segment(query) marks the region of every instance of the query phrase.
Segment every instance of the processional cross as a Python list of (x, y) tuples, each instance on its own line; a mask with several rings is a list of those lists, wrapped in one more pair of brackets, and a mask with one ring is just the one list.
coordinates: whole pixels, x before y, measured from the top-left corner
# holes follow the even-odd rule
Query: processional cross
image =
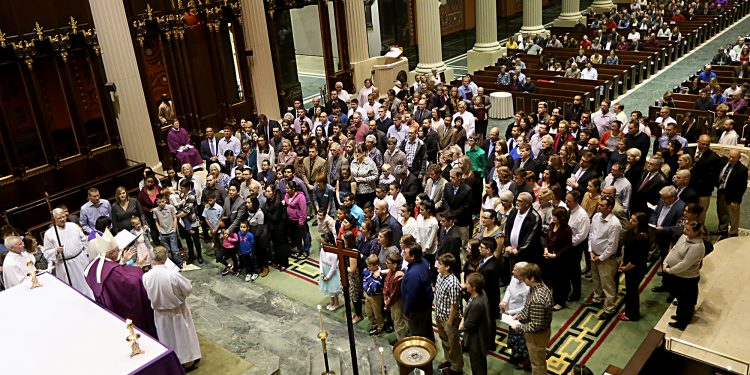
[(347, 262), (348, 258), (352, 258), (359, 259), (359, 251), (344, 248), (344, 240), (338, 239), (335, 246), (328, 244), (323, 244), (322, 247), (327, 252), (337, 254), (338, 258), (339, 273), (343, 290), (345, 305), (345, 312), (347, 323), (348, 332), (353, 374), (358, 375), (358, 370), (354, 331), (349, 292), (350, 286), (348, 280)]

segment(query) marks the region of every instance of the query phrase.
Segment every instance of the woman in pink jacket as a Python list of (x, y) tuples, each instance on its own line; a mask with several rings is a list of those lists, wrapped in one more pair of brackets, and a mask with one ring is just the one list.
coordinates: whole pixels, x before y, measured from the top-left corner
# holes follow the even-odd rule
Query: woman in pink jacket
[(290, 180), (286, 182), (286, 195), (284, 201), (286, 207), (288, 219), (291, 225), (289, 228), (292, 245), (296, 247), (298, 253), (298, 259), (306, 259), (309, 255), (309, 251), (305, 253), (301, 242), (307, 234), (308, 229), (306, 221), (307, 215), (307, 203), (305, 195), (300, 189), (294, 181)]

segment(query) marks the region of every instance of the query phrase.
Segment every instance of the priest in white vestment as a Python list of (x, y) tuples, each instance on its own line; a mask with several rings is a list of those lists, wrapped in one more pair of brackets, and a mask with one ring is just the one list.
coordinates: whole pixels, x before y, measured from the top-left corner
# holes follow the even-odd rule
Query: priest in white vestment
[[(85, 279), (84, 271), (89, 262), (86, 237), (81, 228), (77, 225), (66, 221), (66, 217), (65, 212), (61, 209), (57, 208), (52, 211), (55, 223), (62, 247), (59, 246), (54, 227), (49, 228), (44, 235), (43, 249), (44, 255), (52, 266), (54, 266), (56, 277), (67, 284), (72, 284), (73, 288), (83, 294), (90, 299), (93, 299), (93, 294)], [(70, 277), (72, 283), (68, 283), (68, 272)], [(63, 264), (63, 256), (66, 260)]]
[(26, 278), (29, 271), (27, 264), (30, 261), (33, 265), (35, 262), (35, 257), (27, 252), (25, 250), (22, 239), (17, 236), (10, 236), (4, 239), (4, 246), (9, 250), (2, 264), (2, 268), (3, 284), (6, 290), (22, 283)]
[(178, 270), (168, 268), (165, 263), (168, 259), (168, 250), (162, 246), (154, 247), (153, 268), (143, 276), (143, 282), (152, 306), (159, 340), (168, 347), (173, 348), (181, 363), (189, 368), (195, 366), (201, 358), (199, 343), (192, 316), (186, 301), (192, 290), (192, 286), (189, 280), (179, 274)]

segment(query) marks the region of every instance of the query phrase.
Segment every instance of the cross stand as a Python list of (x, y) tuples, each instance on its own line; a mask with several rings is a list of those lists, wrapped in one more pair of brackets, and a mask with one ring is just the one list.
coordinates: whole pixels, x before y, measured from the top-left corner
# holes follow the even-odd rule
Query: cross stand
[(337, 254), (341, 281), (344, 296), (345, 306), (345, 313), (346, 317), (351, 355), (352, 365), (352, 370), (354, 375), (358, 375), (358, 370), (354, 331), (349, 292), (350, 286), (348, 281), (347, 262), (348, 258), (352, 258), (359, 259), (359, 251), (344, 248), (343, 240), (337, 239), (337, 246), (327, 245), (328, 244), (321, 245), (326, 252)]

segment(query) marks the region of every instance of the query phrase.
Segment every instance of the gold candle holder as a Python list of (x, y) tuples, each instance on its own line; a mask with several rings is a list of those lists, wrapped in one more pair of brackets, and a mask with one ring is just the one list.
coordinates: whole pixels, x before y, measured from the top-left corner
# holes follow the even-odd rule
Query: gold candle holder
[(30, 260), (28, 261), (27, 262), (27, 266), (29, 270), (28, 274), (26, 275), (31, 277), (31, 284), (30, 289), (33, 289), (42, 286), (37, 277), (38, 270), (35, 267), (32, 261)]
[(379, 352), (381, 368), (381, 375), (386, 375), (385, 367), (384, 362), (384, 349), (383, 347), (379, 347)]
[(328, 336), (328, 332), (324, 330), (323, 325), (322, 314), (321, 309), (321, 305), (317, 305), (318, 316), (319, 316), (320, 331), (317, 336), (321, 341), (322, 348), (324, 360), (325, 370), (321, 375), (335, 375), (336, 372), (330, 371), (329, 363), (327, 353), (327, 347), (326, 340)]
[(130, 356), (131, 358), (137, 355), (145, 353), (140, 347), (137, 340), (140, 338), (140, 333), (135, 332), (133, 323), (131, 319), (126, 319), (126, 328), (128, 331), (128, 335), (126, 338), (127, 342), (131, 343), (131, 351)]

